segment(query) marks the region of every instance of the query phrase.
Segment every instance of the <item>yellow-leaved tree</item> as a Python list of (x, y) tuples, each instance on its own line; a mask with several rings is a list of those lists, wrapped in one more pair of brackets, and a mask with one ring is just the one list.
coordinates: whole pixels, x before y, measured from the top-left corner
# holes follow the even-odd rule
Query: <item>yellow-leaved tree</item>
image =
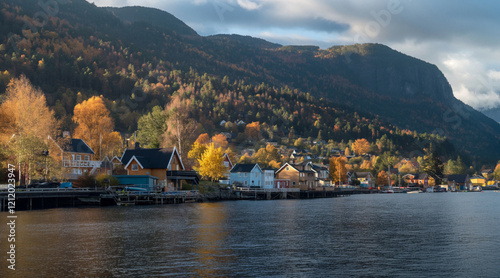
[(26, 76), (22, 75), (18, 78), (12, 79), (8, 85), (4, 99), (0, 107), (0, 144), (5, 145), (2, 149), (6, 151), (9, 155), (17, 158), (17, 162), (21, 167), (21, 171), (23, 176), (27, 177), (27, 182), (30, 183), (31, 179), (41, 177), (47, 178), (48, 173), (47, 166), (49, 158), (46, 154), (48, 149), (48, 136), (57, 134), (57, 124), (53, 111), (48, 108), (44, 94), (40, 89), (33, 86)]
[(213, 143), (211, 143), (198, 161), (199, 163), (198, 171), (201, 176), (210, 179), (212, 182), (212, 184), (217, 180), (224, 177), (227, 170), (223, 163), (223, 152), (221, 147), (216, 148)]
[(83, 139), (92, 149), (96, 153), (95, 158), (100, 160), (106, 155), (116, 155), (121, 152), (122, 144), (122, 137), (118, 132), (114, 132), (114, 123), (109, 111), (106, 107), (102, 98), (95, 96), (76, 105), (74, 111), (73, 121), (78, 124), (78, 125), (74, 132), (74, 138)]

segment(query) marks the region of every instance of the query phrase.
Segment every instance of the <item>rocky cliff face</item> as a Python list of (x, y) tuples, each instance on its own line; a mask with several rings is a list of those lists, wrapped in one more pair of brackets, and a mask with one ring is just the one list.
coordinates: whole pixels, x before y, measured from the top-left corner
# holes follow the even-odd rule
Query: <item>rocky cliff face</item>
[(492, 162), (500, 156), (500, 125), (454, 97), (451, 86), (441, 71), (434, 65), (398, 52), (386, 46), (378, 44), (365, 44), (359, 45), (333, 47), (327, 50), (318, 50), (315, 59), (308, 59), (308, 63), (314, 63), (322, 67), (316, 83), (323, 85), (315, 92), (323, 96), (354, 107), (359, 110), (376, 114), (402, 128), (437, 134), (448, 137), (460, 150), (475, 158), (492, 157)]

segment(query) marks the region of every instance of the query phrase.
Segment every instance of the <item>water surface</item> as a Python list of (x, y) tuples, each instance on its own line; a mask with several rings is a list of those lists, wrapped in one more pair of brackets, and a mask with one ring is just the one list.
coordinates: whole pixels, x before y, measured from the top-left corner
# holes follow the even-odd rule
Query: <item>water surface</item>
[[(0, 277), (150, 277), (172, 276), (179, 277), (500, 277), (500, 240), (498, 236), (500, 229), (500, 192), (475, 193), (391, 194), (358, 195), (349, 197), (329, 199), (263, 201), (246, 201), (135, 207), (73, 208), (17, 212), (16, 245), (16, 272), (8, 270), (6, 261), (7, 239), (3, 236), (0, 269)], [(5, 224), (0, 227), (0, 235), (7, 235), (7, 228)], [(0, 212), (0, 216), (7, 223), (7, 214)]]

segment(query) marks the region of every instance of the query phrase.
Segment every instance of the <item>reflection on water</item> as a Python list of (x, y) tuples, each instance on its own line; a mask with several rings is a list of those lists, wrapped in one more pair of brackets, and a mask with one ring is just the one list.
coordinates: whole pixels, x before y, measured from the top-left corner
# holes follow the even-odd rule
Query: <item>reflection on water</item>
[(226, 226), (227, 220), (227, 212), (223, 203), (204, 203), (197, 206), (199, 218), (198, 222), (195, 226), (196, 239), (192, 244), (191, 251), (197, 254), (196, 258), (198, 263), (195, 268), (197, 274), (204, 277), (225, 276), (229, 275), (225, 267), (227, 265), (231, 265), (235, 260), (233, 252), (226, 246), (226, 237), (230, 232)]
[[(252, 201), (136, 207), (128, 208), (119, 207), (75, 209), (60, 209), (18, 212), (16, 236), (16, 273), (8, 272), (6, 258), (7, 240), (0, 240), (0, 277), (155, 277), (164, 276), (187, 277), (304, 277), (498, 277), (500, 270), (497, 261), (500, 256), (500, 241), (497, 235), (500, 225), (500, 193), (483, 193), (403, 194), (369, 195), (330, 199), (302, 200)], [(7, 225), (0, 225), (0, 235), (7, 235)], [(0, 217), (6, 218), (6, 214), (1, 212)]]

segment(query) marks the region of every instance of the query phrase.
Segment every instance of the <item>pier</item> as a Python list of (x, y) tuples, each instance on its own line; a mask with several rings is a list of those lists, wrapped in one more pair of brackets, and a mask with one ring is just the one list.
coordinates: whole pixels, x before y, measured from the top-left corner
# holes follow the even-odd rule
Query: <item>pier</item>
[[(176, 204), (190, 202), (195, 202), (200, 200), (200, 194), (196, 191), (164, 192), (116, 191), (111, 191), (102, 189), (80, 188), (17, 188), (15, 192), (15, 211), (24, 210), (45, 209), (63, 207), (94, 206), (134, 205)], [(8, 195), (8, 191), (0, 191), (0, 211), (7, 211), (9, 206)]]
[[(357, 194), (375, 193), (371, 191), (362, 191), (354, 189), (338, 188), (324, 188), (320, 190), (301, 190), (297, 188), (278, 188), (268, 189), (239, 187), (233, 190), (229, 189), (222, 189), (217, 192), (215, 197), (201, 194), (197, 190), (187, 191), (159, 192), (135, 191), (118, 191), (93, 188), (17, 188), (15, 192), (15, 210), (22, 210), (47, 209), (62, 207), (99, 206), (117, 206), (154, 205), (177, 204), (193, 202), (233, 200), (264, 200), (297, 199), (332, 198)], [(9, 207), (8, 194), (7, 189), (0, 191), (0, 211), (7, 211)]]
[(332, 198), (344, 196), (347, 196), (358, 193), (355, 189), (326, 188), (324, 188), (321, 190), (301, 190), (298, 188), (274, 188), (270, 189), (254, 188), (239, 187), (234, 190), (237, 199), (264, 200), (287, 199), (302, 199), (325, 198)]

